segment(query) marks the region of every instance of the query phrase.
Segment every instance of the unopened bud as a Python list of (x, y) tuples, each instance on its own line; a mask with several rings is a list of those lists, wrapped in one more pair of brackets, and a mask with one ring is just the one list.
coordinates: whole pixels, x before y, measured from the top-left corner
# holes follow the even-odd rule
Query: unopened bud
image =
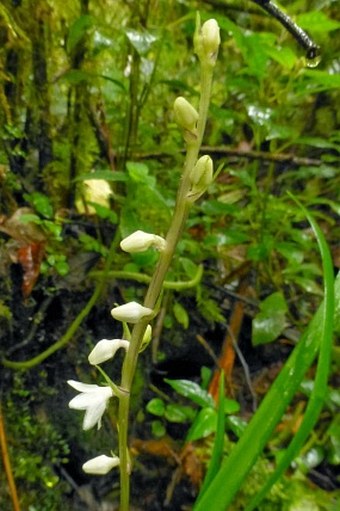
[(146, 349), (150, 342), (152, 337), (152, 329), (151, 325), (147, 325), (142, 341), (141, 346), (139, 350), (140, 353), (144, 351)]
[(102, 340), (98, 342), (91, 352), (88, 357), (89, 363), (92, 365), (97, 365), (102, 363), (114, 357), (114, 356), (118, 349), (123, 348), (127, 350), (129, 346), (129, 341), (122, 339), (116, 339), (110, 340), (106, 339), (102, 339)]
[(216, 61), (219, 47), (221, 41), (220, 38), (220, 30), (217, 21), (214, 19), (210, 19), (203, 24), (203, 26), (200, 25), (200, 20), (198, 17), (197, 23), (196, 30), (194, 38), (194, 43), (195, 51), (201, 61), (208, 63), (214, 67)]
[(119, 457), (115, 456), (111, 457), (104, 455), (100, 455), (84, 463), (82, 467), (84, 472), (88, 474), (101, 475), (105, 475), (113, 468), (118, 466), (120, 462)]
[(153, 310), (149, 308), (143, 306), (136, 302), (132, 301), (120, 306), (116, 307), (111, 310), (111, 314), (113, 318), (119, 321), (136, 324), (142, 319), (147, 316), (151, 316), (153, 314)]
[(206, 190), (209, 185), (212, 181), (213, 177), (213, 163), (211, 158), (207, 154), (198, 159), (196, 164), (189, 175), (192, 187), (189, 193), (188, 198), (195, 200), (201, 196)]
[(134, 253), (142, 252), (152, 247), (160, 251), (164, 250), (166, 243), (162, 237), (139, 230), (138, 230), (133, 233), (127, 237), (122, 240), (120, 244), (121, 249), (125, 251), (125, 252)]
[(174, 103), (174, 109), (175, 117), (177, 124), (186, 130), (190, 131), (194, 131), (196, 127), (196, 124), (198, 120), (198, 113), (194, 107), (183, 97), (179, 96), (181, 97), (177, 97)]

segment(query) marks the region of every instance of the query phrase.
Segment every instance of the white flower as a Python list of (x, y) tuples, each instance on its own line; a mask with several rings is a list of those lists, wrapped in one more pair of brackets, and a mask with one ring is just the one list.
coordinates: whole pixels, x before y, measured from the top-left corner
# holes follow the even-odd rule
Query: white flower
[(97, 365), (102, 363), (114, 357), (115, 354), (118, 349), (123, 348), (127, 350), (129, 346), (129, 341), (121, 339), (114, 339), (112, 340), (104, 339), (99, 341), (88, 356), (89, 363), (92, 365)]
[(89, 460), (83, 464), (82, 468), (85, 473), (89, 474), (100, 475), (104, 475), (108, 473), (111, 469), (119, 465), (120, 462), (119, 457), (115, 456), (111, 457), (105, 455), (101, 455)]
[(120, 244), (121, 249), (126, 252), (133, 253), (142, 252), (152, 247), (160, 251), (164, 250), (166, 243), (163, 237), (153, 234), (148, 233), (138, 230), (133, 233), (127, 237), (122, 240)]
[(143, 306), (136, 302), (132, 301), (120, 306), (116, 307), (111, 310), (111, 314), (113, 318), (119, 321), (122, 321), (130, 323), (137, 323), (146, 316), (150, 316), (153, 314), (153, 310), (149, 308)]
[(76, 390), (80, 392), (80, 394), (73, 398), (69, 403), (69, 408), (79, 410), (85, 410), (85, 414), (83, 422), (83, 430), (89, 430), (98, 423), (98, 430), (101, 426), (101, 420), (108, 403), (108, 401), (114, 394), (111, 388), (107, 386), (100, 386), (92, 384), (86, 384), (72, 380), (68, 380), (68, 384)]

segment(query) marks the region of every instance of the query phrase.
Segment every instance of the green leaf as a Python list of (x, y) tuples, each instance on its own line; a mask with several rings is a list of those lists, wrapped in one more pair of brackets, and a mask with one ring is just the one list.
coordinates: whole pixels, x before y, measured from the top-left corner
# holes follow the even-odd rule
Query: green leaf
[(24, 197), (34, 208), (38, 213), (46, 218), (53, 218), (53, 208), (48, 197), (40, 192), (34, 192), (30, 194), (25, 194)]
[(220, 373), (219, 385), (218, 406), (216, 424), (216, 431), (212, 453), (209, 463), (205, 478), (198, 497), (198, 502), (216, 475), (221, 466), (223, 454), (224, 440), (225, 429), (224, 412), (224, 397), (225, 393), (224, 378), (224, 374), (222, 370)]
[(76, 85), (81, 83), (84, 82), (90, 81), (92, 79), (93, 75), (85, 71), (78, 69), (71, 69), (67, 71), (60, 77), (60, 78), (67, 81), (68, 82), (72, 85)]
[(297, 60), (297, 56), (289, 47), (285, 47), (270, 46), (265, 48), (266, 53), (274, 60), (287, 69), (290, 70), (293, 68)]
[(150, 413), (154, 415), (162, 417), (163, 415), (164, 417), (165, 409), (165, 404), (163, 400), (159, 398), (154, 398), (148, 402), (146, 406), (146, 410)]
[(25, 223), (29, 223), (31, 222), (39, 225), (43, 223), (43, 221), (39, 216), (32, 213), (33, 214), (29, 213), (26, 214), (22, 214), (20, 217), (20, 222)]
[(186, 440), (188, 442), (194, 441), (199, 439), (204, 438), (216, 431), (217, 419), (217, 413), (215, 409), (210, 407), (206, 407), (199, 411), (199, 412), (187, 435)]
[(275, 292), (262, 301), (260, 305), (260, 309), (264, 312), (271, 313), (279, 312), (283, 314), (285, 314), (288, 310), (286, 302), (284, 297), (282, 293), (280, 292)]
[(283, 294), (280, 292), (276, 292), (265, 299), (260, 305), (261, 312), (258, 313), (253, 320), (252, 325), (252, 341), (255, 346), (261, 344), (269, 343), (276, 339), (284, 329), (286, 324), (285, 316), (287, 311), (287, 306)]
[(324, 12), (320, 11), (313, 11), (301, 14), (296, 17), (298, 25), (309, 32), (321, 33), (328, 32), (335, 30), (340, 28), (340, 22), (335, 20), (330, 19)]
[(310, 80), (310, 87), (304, 87), (301, 93), (309, 95), (316, 90), (339, 89), (340, 85), (340, 74), (335, 73), (331, 73), (327, 71), (317, 70), (313, 69), (313, 70), (304, 69), (304, 76)]
[(99, 170), (94, 172), (78, 175), (74, 180), (75, 181), (81, 181), (97, 179), (102, 179), (107, 181), (118, 182), (124, 182), (128, 181), (128, 177), (126, 173), (119, 171), (103, 170)]
[(310, 278), (296, 275), (296, 277), (294, 274), (294, 282), (307, 292), (313, 294), (317, 295), (322, 296), (323, 294), (322, 288), (315, 279)]
[(226, 418), (226, 424), (231, 431), (239, 438), (240, 438), (246, 429), (248, 424), (245, 420), (240, 417), (232, 415)]
[(240, 230), (228, 229), (228, 232), (219, 232), (215, 234), (211, 235), (207, 235), (204, 240), (204, 245), (208, 247), (212, 246), (215, 247), (219, 247), (229, 245), (234, 245), (241, 244), (245, 242), (249, 239), (248, 235), (244, 233)]
[(231, 399), (225, 398), (224, 399), (224, 413), (230, 415), (228, 414), (233, 414), (239, 412), (240, 410), (240, 404), (236, 401)]
[(175, 302), (174, 306), (173, 307), (173, 312), (176, 319), (179, 324), (183, 326), (184, 329), (187, 329), (189, 325), (189, 316), (186, 310), (179, 302)]
[(88, 29), (92, 27), (94, 23), (93, 17), (89, 15), (81, 15), (71, 26), (68, 34), (67, 41), (67, 50), (70, 54), (75, 47), (81, 40), (85, 36)]
[(66, 260), (64, 260), (60, 259), (55, 262), (54, 267), (58, 274), (62, 276), (66, 276), (69, 272), (69, 266)]
[(332, 464), (336, 465), (340, 465), (340, 415), (338, 414), (333, 420), (327, 432), (329, 436), (330, 444), (330, 451), (328, 455), (328, 461)]
[(304, 258), (304, 254), (303, 251), (297, 248), (296, 244), (287, 242), (280, 242), (276, 244), (276, 250), (284, 257), (293, 265), (297, 265), (301, 264)]
[(198, 269), (198, 265), (194, 263), (191, 259), (186, 258), (182, 257), (184, 258), (180, 258), (180, 262), (187, 276), (191, 279), (193, 279), (197, 274)]
[(196, 413), (192, 407), (175, 404), (167, 404), (164, 415), (166, 419), (170, 422), (177, 423), (186, 423), (193, 420)]
[(217, 216), (229, 214), (235, 211), (235, 206), (234, 206), (230, 204), (226, 204), (217, 200), (211, 200), (207, 201), (204, 201), (201, 205), (201, 209), (203, 213), (209, 216)]
[(208, 392), (203, 389), (196, 383), (189, 380), (175, 380), (165, 379), (164, 381), (170, 385), (177, 393), (189, 399), (195, 403), (203, 407), (208, 406), (213, 406), (214, 402), (212, 396)]
[(141, 183), (148, 186), (153, 187), (155, 184), (155, 178), (149, 175), (149, 171), (148, 167), (144, 163), (134, 162), (127, 162), (127, 168), (129, 175), (133, 182), (137, 183)]
[(153, 436), (160, 438), (162, 437), (166, 434), (166, 430), (164, 425), (161, 421), (157, 420), (156, 420), (152, 422), (151, 427)]

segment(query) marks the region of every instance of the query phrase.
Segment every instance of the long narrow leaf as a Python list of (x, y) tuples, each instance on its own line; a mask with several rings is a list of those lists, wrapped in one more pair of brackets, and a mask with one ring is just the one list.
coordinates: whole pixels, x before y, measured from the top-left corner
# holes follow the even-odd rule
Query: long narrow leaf
[(215, 438), (211, 457), (208, 468), (197, 502), (198, 502), (216, 475), (221, 465), (223, 454), (224, 439), (225, 429), (225, 416), (224, 405), (225, 397), (224, 374), (221, 370), (219, 384), (217, 423)]
[(326, 393), (329, 373), (332, 347), (334, 319), (334, 281), (332, 259), (325, 239), (323, 233), (314, 219), (302, 205), (298, 203), (303, 210), (314, 231), (319, 247), (322, 259), (324, 279), (324, 309), (322, 329), (322, 334), (320, 342), (320, 350), (313, 390), (308, 403), (302, 423), (284, 454), (281, 458), (274, 472), (268, 479), (259, 492), (252, 500), (244, 511), (252, 511), (262, 501), (266, 494), (289, 466), (299, 452), (316, 423), (323, 406)]
[[(324, 304), (322, 303), (314, 317), (262, 402), (258, 410), (248, 425), (243, 435), (229, 456), (223, 464), (220, 470), (203, 496), (194, 508), (195, 511), (205, 511), (210, 508), (216, 511), (226, 511), (243, 482), (249, 472), (268, 441), (275, 427), (281, 418), (286, 408), (296, 392), (306, 372), (312, 363), (316, 355), (323, 329), (324, 313)], [(340, 273), (335, 281), (335, 295), (336, 303), (340, 302)], [(340, 324), (340, 305), (335, 308), (335, 325)]]

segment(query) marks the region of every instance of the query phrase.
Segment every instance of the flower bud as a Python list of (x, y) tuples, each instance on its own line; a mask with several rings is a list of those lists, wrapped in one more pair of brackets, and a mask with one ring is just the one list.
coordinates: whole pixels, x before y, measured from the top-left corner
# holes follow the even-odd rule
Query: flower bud
[(195, 200), (206, 191), (207, 188), (212, 181), (213, 177), (213, 163), (211, 158), (207, 154), (198, 159), (196, 164), (189, 175), (192, 186), (188, 196), (188, 198)]
[(151, 325), (147, 325), (145, 332), (143, 336), (142, 342), (139, 351), (139, 353), (143, 352), (146, 349), (150, 342), (152, 337), (152, 329)]
[(113, 468), (119, 466), (120, 461), (119, 457), (115, 456), (111, 457), (105, 455), (101, 455), (89, 460), (83, 464), (82, 468), (84, 472), (88, 474), (101, 475), (105, 475)]
[(194, 38), (195, 51), (201, 61), (208, 63), (214, 67), (217, 57), (218, 49), (221, 41), (220, 38), (219, 27), (217, 21), (214, 19), (210, 19), (203, 24), (203, 26), (200, 26), (200, 21), (198, 18), (197, 26)]
[(185, 98), (180, 96), (181, 97), (177, 97), (174, 103), (174, 107), (175, 119), (178, 125), (186, 130), (191, 131), (195, 131), (197, 121), (199, 116), (196, 110)]
[(136, 302), (132, 301), (120, 306), (116, 307), (111, 310), (111, 314), (113, 318), (119, 321), (124, 321), (128, 323), (137, 323), (143, 318), (147, 316), (151, 316), (153, 314), (153, 310), (149, 308), (143, 306)]
[(160, 236), (144, 232), (140, 230), (138, 230), (133, 233), (127, 237), (122, 240), (120, 244), (121, 249), (126, 252), (133, 253), (142, 252), (152, 247), (160, 251), (164, 250), (166, 245), (166, 241)]
[(127, 350), (129, 346), (129, 341), (121, 339), (116, 339), (110, 340), (104, 339), (99, 341), (88, 356), (88, 360), (91, 365), (97, 365), (102, 363), (114, 357), (115, 354), (118, 349), (123, 348)]

